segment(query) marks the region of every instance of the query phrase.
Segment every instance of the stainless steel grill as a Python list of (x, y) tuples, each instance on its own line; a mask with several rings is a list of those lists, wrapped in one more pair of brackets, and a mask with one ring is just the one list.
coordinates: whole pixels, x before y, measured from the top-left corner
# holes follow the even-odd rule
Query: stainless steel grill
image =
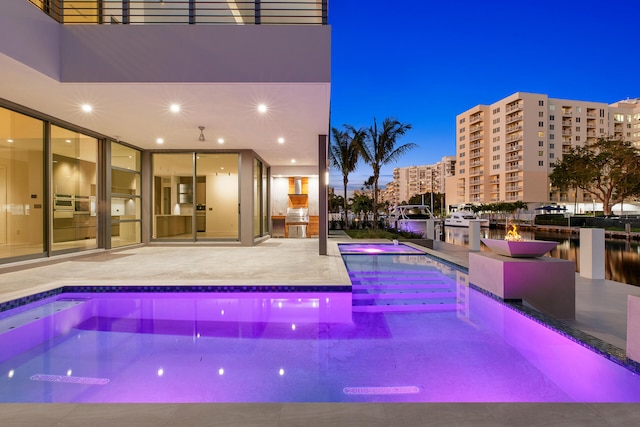
[(288, 229), (288, 237), (306, 237), (307, 228), (309, 220), (308, 208), (288, 208), (285, 220), (285, 225)]

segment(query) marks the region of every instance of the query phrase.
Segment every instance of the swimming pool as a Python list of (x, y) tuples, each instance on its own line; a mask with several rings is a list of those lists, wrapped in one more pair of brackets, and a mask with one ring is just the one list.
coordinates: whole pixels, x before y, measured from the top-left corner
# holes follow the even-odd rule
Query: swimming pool
[(425, 255), (353, 255), (343, 255), (352, 279), (353, 292), (269, 293), (129, 292), (107, 293), (68, 292), (4, 312), (0, 318), (0, 402), (459, 402), (640, 402), (640, 380), (639, 376), (467, 286), (465, 273)]

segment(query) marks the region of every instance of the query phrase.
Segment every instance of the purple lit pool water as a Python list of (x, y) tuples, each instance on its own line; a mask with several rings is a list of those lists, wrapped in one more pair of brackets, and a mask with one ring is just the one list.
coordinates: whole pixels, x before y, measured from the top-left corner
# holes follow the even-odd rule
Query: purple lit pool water
[(353, 282), (353, 293), (68, 293), (0, 314), (0, 402), (572, 402), (640, 402), (640, 380), (639, 376), (466, 286), (466, 275), (423, 255), (343, 255)]
[(370, 243), (365, 244), (353, 243), (338, 244), (341, 253), (346, 254), (367, 254), (371, 255), (378, 254), (420, 254), (425, 252), (409, 245), (400, 243), (396, 244), (392, 243), (380, 243), (376, 244)]

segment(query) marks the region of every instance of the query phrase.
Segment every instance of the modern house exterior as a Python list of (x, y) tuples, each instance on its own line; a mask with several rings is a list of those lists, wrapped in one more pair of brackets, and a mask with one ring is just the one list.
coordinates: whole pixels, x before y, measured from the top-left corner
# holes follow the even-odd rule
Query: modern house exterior
[(454, 176), (447, 179), (447, 203), (450, 210), (469, 204), (524, 201), (533, 209), (535, 205), (566, 204), (568, 209), (589, 210), (595, 207), (595, 202), (589, 194), (569, 194), (551, 188), (548, 176), (552, 170), (552, 164), (571, 148), (609, 136), (629, 141), (640, 149), (640, 99), (630, 99), (611, 104), (597, 102), (557, 99), (544, 94), (518, 92), (489, 105), (478, 105), (456, 116), (456, 171)]
[(327, 23), (327, 0), (257, 0), (253, 1), (157, 0), (7, 0), (0, 3), (0, 263), (6, 264), (75, 252), (108, 249), (137, 244), (172, 243), (252, 246), (271, 236), (274, 209), (285, 210), (290, 181), (304, 179), (305, 203), (316, 224), (320, 255), (326, 253), (327, 153), (329, 123), (331, 30)]

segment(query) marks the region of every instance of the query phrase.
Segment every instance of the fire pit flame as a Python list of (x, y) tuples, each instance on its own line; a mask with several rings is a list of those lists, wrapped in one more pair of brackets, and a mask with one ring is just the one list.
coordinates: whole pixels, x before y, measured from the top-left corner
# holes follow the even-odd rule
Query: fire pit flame
[(523, 241), (523, 239), (521, 235), (517, 232), (517, 228), (515, 224), (513, 225), (512, 226), (512, 230), (509, 230), (506, 235), (505, 238), (506, 241), (514, 241), (518, 242)]

